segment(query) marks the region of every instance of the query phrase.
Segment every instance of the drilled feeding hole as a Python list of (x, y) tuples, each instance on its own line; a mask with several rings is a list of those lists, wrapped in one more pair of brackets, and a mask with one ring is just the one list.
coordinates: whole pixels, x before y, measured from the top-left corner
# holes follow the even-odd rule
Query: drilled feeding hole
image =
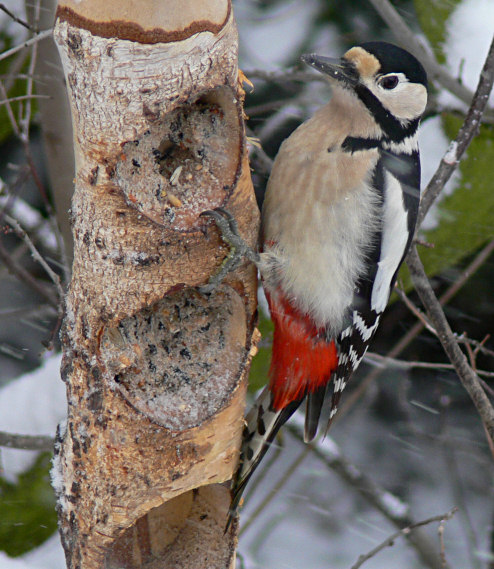
[(238, 177), (242, 152), (242, 126), (238, 104), (231, 89), (223, 87), (209, 92), (161, 117), (154, 116), (149, 128), (140, 138), (124, 144), (116, 166), (117, 182), (124, 192), (128, 203), (157, 223), (167, 225), (177, 230), (186, 230), (199, 223), (199, 216), (202, 211), (222, 205), (231, 192)]
[(134, 407), (161, 425), (173, 430), (181, 430), (197, 426), (220, 410), (229, 399), (236, 386), (245, 355), (246, 329), (243, 303), (239, 295), (231, 289), (225, 287), (208, 300), (192, 289), (173, 294), (134, 315), (121, 321), (117, 327), (107, 328), (103, 333), (100, 348), (100, 355), (114, 385)]
[(104, 563), (104, 569), (184, 569), (214, 567), (229, 567), (234, 554), (232, 534), (233, 529), (225, 536), (224, 530), (230, 498), (228, 489), (223, 486), (215, 484), (187, 492), (178, 496), (151, 510), (123, 533), (115, 542)]

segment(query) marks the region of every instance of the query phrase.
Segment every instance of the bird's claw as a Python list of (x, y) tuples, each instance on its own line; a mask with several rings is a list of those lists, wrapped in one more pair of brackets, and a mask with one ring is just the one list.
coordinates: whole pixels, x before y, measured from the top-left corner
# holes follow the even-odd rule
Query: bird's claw
[(239, 267), (244, 257), (253, 262), (258, 264), (259, 258), (258, 253), (252, 250), (242, 238), (239, 232), (237, 223), (233, 215), (224, 208), (219, 207), (213, 210), (207, 210), (199, 214), (203, 217), (212, 217), (220, 231), (223, 241), (230, 246), (230, 251), (221, 266), (219, 271), (211, 277), (206, 285), (199, 287), (199, 291), (203, 293), (210, 293), (219, 285), (228, 274)]

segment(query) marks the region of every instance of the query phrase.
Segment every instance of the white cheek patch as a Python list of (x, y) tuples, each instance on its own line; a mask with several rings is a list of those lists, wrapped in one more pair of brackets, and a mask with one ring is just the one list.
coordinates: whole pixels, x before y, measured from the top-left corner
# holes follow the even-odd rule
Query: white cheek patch
[(422, 115), (425, 109), (427, 102), (427, 89), (421, 84), (407, 82), (399, 85), (397, 92), (389, 95), (383, 102), (397, 119), (408, 120), (412, 120)]
[(404, 82), (398, 85), (395, 89), (387, 91), (381, 88), (380, 93), (375, 93), (382, 103), (397, 119), (404, 120), (412, 120), (422, 115), (425, 109), (427, 102), (427, 90), (423, 85), (414, 83)]
[(374, 83), (374, 81), (365, 81), (364, 84), (376, 97), (383, 105), (387, 109), (399, 120), (408, 121), (415, 119), (421, 116), (426, 108), (427, 100), (427, 90), (424, 85), (417, 83), (412, 83), (401, 73), (396, 74), (400, 79), (399, 84), (393, 89), (387, 90)]
[(370, 307), (378, 313), (383, 312), (387, 304), (390, 293), (391, 280), (399, 265), (404, 253), (408, 238), (408, 215), (404, 205), (401, 185), (397, 179), (386, 171), (385, 186), (385, 192), (383, 208), (383, 230), (380, 259), (376, 276), (373, 287)]

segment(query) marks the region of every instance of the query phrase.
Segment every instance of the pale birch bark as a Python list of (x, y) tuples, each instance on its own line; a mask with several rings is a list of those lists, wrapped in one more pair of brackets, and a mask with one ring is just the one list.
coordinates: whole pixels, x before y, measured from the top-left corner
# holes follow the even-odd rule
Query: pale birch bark
[(242, 428), (247, 369), (254, 349), (256, 297), (255, 267), (244, 264), (210, 295), (201, 295), (195, 287), (205, 283), (228, 251), (213, 224), (198, 216), (202, 211), (221, 205), (233, 212), (248, 243), (256, 244), (258, 218), (245, 149), (241, 91), (237, 78), (237, 36), (230, 1), (99, 2), (94, 0), (59, 4), (55, 33), (67, 80), (74, 128), (76, 175), (72, 209), (74, 244), (73, 275), (66, 306), (63, 374), (68, 392), (68, 420), (58, 437), (54, 468), (61, 533), (69, 568), (123, 567), (224, 568), (233, 566), (236, 535), (235, 523), (228, 535), (223, 535), (229, 501), (228, 489), (220, 484), (230, 478), (235, 467)]

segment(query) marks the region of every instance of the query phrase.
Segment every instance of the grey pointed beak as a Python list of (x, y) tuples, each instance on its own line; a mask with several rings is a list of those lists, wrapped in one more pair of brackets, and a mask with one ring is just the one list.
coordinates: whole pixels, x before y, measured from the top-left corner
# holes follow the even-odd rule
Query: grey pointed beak
[(322, 56), (315, 54), (305, 54), (301, 56), (301, 60), (306, 64), (312, 67), (321, 73), (328, 76), (331, 79), (335, 80), (352, 87), (358, 83), (358, 72), (352, 64), (344, 59), (333, 58)]

